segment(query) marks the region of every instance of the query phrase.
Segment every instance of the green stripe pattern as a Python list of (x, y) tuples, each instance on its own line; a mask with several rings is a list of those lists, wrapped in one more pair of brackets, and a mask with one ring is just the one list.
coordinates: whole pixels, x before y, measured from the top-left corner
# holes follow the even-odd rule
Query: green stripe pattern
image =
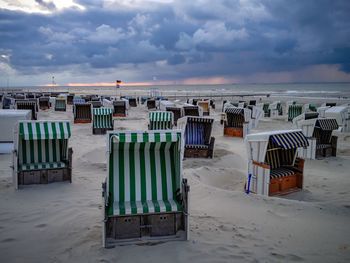
[(54, 139), (66, 139), (70, 138), (71, 134), (71, 130), (69, 121), (26, 121), (19, 123), (19, 135), (21, 139), (28, 140), (33, 140)]
[(172, 129), (173, 127), (173, 121), (174, 119), (173, 112), (165, 111), (155, 111), (153, 112), (149, 112), (149, 129), (152, 130), (161, 130)]
[(41, 121), (24, 121), (19, 123), (19, 132), (18, 155), (18, 164), (19, 170), (27, 170), (36, 169), (53, 168), (64, 167), (63, 161), (67, 160), (68, 152), (68, 139), (71, 135), (70, 123), (67, 121), (56, 122), (50, 121), (45, 122)]
[(301, 114), (302, 114), (302, 112), (303, 106), (301, 105), (290, 105), (288, 111), (288, 121), (292, 121), (293, 119)]
[(113, 109), (109, 108), (93, 108), (93, 128), (107, 128), (105, 129), (113, 128)]
[(109, 168), (108, 187), (110, 196), (109, 201), (108, 214), (112, 216), (115, 215), (129, 215), (149, 213), (172, 212), (182, 211), (182, 206), (176, 199), (176, 194), (180, 189), (182, 160), (181, 155), (181, 131), (167, 132), (150, 132), (117, 133), (113, 133), (120, 140), (115, 140), (111, 139), (112, 143), (111, 151), (109, 161)]

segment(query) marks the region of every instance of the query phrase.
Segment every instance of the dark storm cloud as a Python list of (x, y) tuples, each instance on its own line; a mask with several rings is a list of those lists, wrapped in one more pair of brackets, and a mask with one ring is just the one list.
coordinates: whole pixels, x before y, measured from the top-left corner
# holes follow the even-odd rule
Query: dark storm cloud
[[(84, 71), (87, 67), (107, 70), (125, 64), (130, 64), (139, 67), (147, 67), (151, 62), (158, 65), (159, 74), (172, 79), (177, 79), (195, 76), (208, 76), (240, 74), (244, 75), (261, 72), (274, 72), (299, 69), (304, 67), (321, 64), (340, 64), (340, 71), (349, 72), (350, 66), (350, 1), (313, 0), (305, 1), (269, 0), (241, 2), (224, 0), (218, 1), (177, 1), (172, 4), (164, 4), (154, 5), (150, 8), (102, 8), (101, 1), (87, 0), (75, 1), (84, 6), (84, 11), (70, 9), (46, 15), (0, 10), (0, 53), (9, 56), (9, 64), (15, 69), (26, 74), (30, 74), (38, 69), (44, 72), (56, 67), (62, 70), (66, 67), (83, 65)], [(52, 10), (56, 7), (43, 1), (35, 1), (46, 8)], [(174, 67), (171, 73), (167, 67)]]

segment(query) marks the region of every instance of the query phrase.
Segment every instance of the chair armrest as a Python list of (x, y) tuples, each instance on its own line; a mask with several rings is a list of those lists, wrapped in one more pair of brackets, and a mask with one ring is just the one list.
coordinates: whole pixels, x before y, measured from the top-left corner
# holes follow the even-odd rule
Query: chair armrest
[(265, 169), (271, 169), (270, 165), (269, 165), (265, 163), (260, 163), (256, 161), (253, 161), (253, 165), (255, 165), (261, 167)]
[(296, 168), (294, 169), (299, 170), (299, 171), (301, 174), (304, 169), (304, 164), (305, 160), (303, 158), (297, 157), (293, 168)]

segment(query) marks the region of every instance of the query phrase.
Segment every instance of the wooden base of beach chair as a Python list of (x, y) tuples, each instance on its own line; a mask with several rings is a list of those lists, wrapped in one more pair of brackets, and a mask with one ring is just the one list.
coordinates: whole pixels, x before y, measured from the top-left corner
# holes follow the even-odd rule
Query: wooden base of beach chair
[(281, 178), (273, 179), (270, 180), (269, 192), (271, 196), (276, 195), (283, 195), (288, 194), (292, 192), (299, 191), (302, 189), (298, 187), (298, 181), (297, 177), (301, 175), (295, 174), (294, 175), (286, 176)]
[(235, 137), (242, 137), (243, 139), (243, 128), (238, 128), (228, 127), (224, 127), (224, 136)]
[(90, 123), (93, 121), (90, 119), (74, 119), (74, 123), (77, 124), (81, 123), (80, 124)]
[(126, 117), (126, 114), (120, 113), (113, 113), (113, 117)]
[(331, 139), (331, 143), (328, 147), (322, 148), (318, 148), (316, 145), (316, 158), (319, 159), (327, 157), (332, 157), (330, 156), (336, 157), (337, 149), (337, 141), (338, 137), (336, 136), (332, 136)]
[(204, 148), (200, 148), (188, 147), (185, 146), (184, 155), (185, 158), (213, 158), (213, 153), (214, 149), (215, 139), (216, 138), (212, 137), (210, 138), (210, 142), (208, 146)]
[(113, 128), (93, 128), (92, 133), (95, 135), (102, 135), (107, 134), (105, 133), (109, 130), (113, 130)]
[(25, 171), (18, 172), (17, 177), (18, 175), (18, 185), (44, 184), (48, 184), (50, 183), (67, 181), (72, 182), (72, 155), (73, 151), (72, 148), (69, 148), (68, 153), (68, 162), (67, 167), (61, 168), (49, 169), (45, 169)]

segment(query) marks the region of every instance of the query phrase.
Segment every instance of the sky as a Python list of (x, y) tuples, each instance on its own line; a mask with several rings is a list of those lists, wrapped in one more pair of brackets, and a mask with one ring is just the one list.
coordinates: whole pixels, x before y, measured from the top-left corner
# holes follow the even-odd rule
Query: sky
[(52, 83), (52, 76), (57, 85), (113, 85), (117, 79), (130, 84), (207, 84), (252, 83), (309, 82), (350, 82), (350, 1), (346, 0), (193, 0), (8, 0), (0, 0), (0, 86), (17, 86), (46, 85)]

